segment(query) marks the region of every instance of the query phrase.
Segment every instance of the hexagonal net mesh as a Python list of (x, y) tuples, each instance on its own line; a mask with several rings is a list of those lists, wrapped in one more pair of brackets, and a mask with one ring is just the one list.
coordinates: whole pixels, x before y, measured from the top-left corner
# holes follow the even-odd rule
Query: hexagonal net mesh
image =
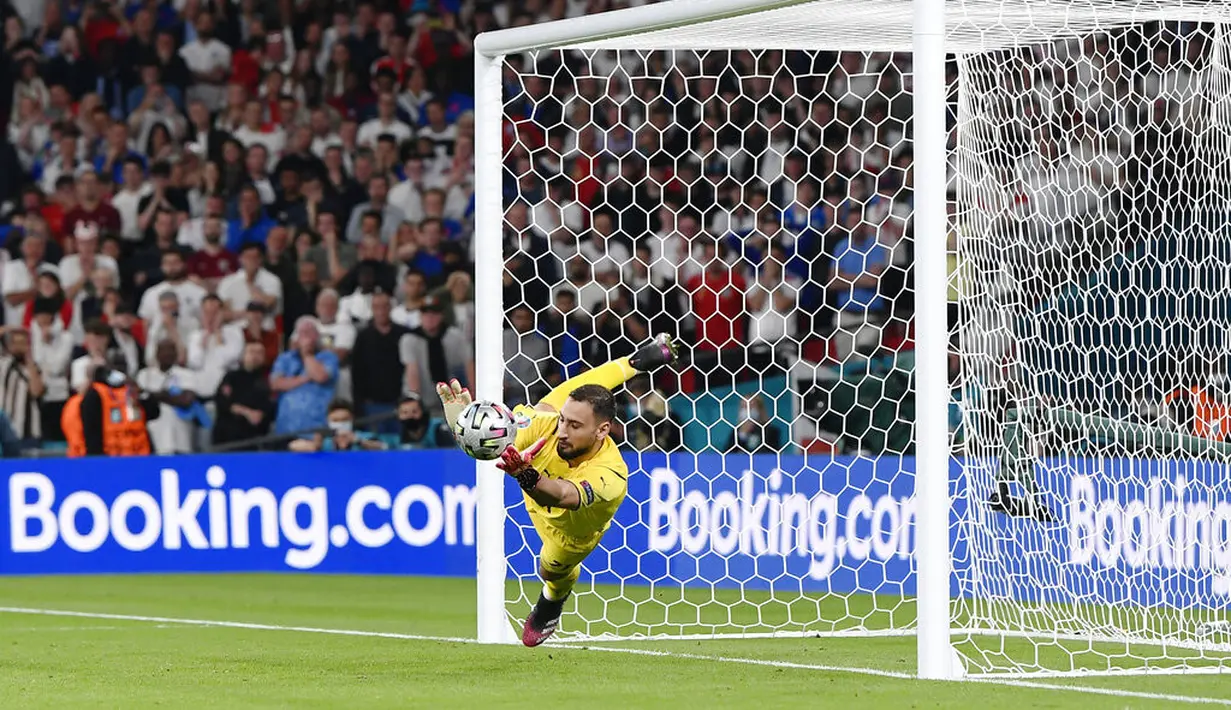
[[(621, 390), (613, 433), (629, 465), (628, 495), (599, 546), (588, 558), (561, 625), (563, 638), (666, 636), (908, 634), (915, 630), (914, 519), (915, 426), (911, 58), (907, 52), (549, 49), (503, 57), (505, 402), (530, 404), (575, 374), (628, 354), (659, 332), (678, 337), (685, 355), (680, 366), (633, 378)], [(1231, 422), (1224, 386), (1231, 244), (1224, 227), (1231, 182), (1228, 47), (1221, 24), (1115, 22), (965, 53), (950, 61), (950, 328), (953, 640), (967, 674), (1222, 669), (1231, 651), (1225, 603), (1231, 584), (1231, 507), (1222, 439)], [(540, 540), (515, 488), (506, 497), (510, 619), (523, 618), (543, 587), (535, 572)]]

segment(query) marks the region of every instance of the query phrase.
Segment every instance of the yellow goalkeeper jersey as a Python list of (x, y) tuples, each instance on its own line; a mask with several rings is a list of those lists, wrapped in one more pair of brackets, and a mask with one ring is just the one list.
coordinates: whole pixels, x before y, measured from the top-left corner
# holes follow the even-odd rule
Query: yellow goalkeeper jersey
[(605, 439), (596, 455), (574, 467), (560, 457), (557, 451), (557, 431), (559, 417), (557, 413), (540, 411), (524, 405), (517, 407), (516, 412), (530, 418), (530, 425), (517, 432), (516, 445), (519, 450), (524, 450), (540, 438), (547, 438), (547, 443), (531, 463), (542, 474), (569, 482), (577, 488), (581, 503), (577, 510), (541, 506), (528, 496), (523, 494), (527, 511), (541, 522), (552, 528), (568, 541), (580, 547), (589, 547), (596, 543), (609, 526), (627, 491), (628, 469), (614, 441), (609, 437)]

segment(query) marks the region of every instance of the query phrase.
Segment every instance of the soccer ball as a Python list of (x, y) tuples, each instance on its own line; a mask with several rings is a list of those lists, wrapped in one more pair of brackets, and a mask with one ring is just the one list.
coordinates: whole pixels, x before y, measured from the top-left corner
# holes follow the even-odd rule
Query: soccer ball
[(514, 444), (518, 427), (515, 415), (504, 404), (487, 401), (475, 401), (465, 407), (459, 415), (454, 426), (454, 434), (459, 447), (468, 455), (476, 459), (485, 461), (496, 459), (510, 445)]

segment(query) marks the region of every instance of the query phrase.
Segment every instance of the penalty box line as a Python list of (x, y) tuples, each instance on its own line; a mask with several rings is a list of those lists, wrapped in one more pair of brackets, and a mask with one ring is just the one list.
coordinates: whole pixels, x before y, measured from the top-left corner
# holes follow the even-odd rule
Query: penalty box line
[[(477, 639), (470, 638), (423, 635), (362, 630), (264, 624), (245, 622), (193, 619), (52, 609), (2, 606), (0, 612), (4, 614), (62, 617), (251, 630), (274, 631), (445, 643), (478, 644)], [(648, 656), (789, 669), (852, 674), (906, 680), (916, 680), (915, 674), (866, 668), (797, 663), (762, 659), (706, 655), (656, 650), (575, 644), (551, 644), (552, 650), (575, 649), (607, 653)], [(1072, 692), (1105, 696), (1195, 704), (1231, 706), (1231, 699), (1166, 694), (1067, 684), (993, 678), (971, 678), (963, 681), (955, 681), (1063, 692)]]

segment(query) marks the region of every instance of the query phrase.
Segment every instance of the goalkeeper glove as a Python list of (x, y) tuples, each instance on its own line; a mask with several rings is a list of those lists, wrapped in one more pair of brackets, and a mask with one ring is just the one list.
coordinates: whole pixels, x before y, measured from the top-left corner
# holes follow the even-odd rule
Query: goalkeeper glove
[(450, 430), (453, 429), (460, 414), (473, 400), (471, 395), (467, 388), (463, 387), (457, 379), (451, 379), (448, 384), (441, 382), (436, 383), (436, 391), (443, 405), (446, 422)]
[(531, 466), (532, 459), (546, 446), (547, 440), (545, 437), (539, 439), (524, 451), (519, 451), (514, 445), (508, 445), (495, 466), (515, 479), (524, 491), (528, 491), (534, 488), (540, 477), (540, 473)]

